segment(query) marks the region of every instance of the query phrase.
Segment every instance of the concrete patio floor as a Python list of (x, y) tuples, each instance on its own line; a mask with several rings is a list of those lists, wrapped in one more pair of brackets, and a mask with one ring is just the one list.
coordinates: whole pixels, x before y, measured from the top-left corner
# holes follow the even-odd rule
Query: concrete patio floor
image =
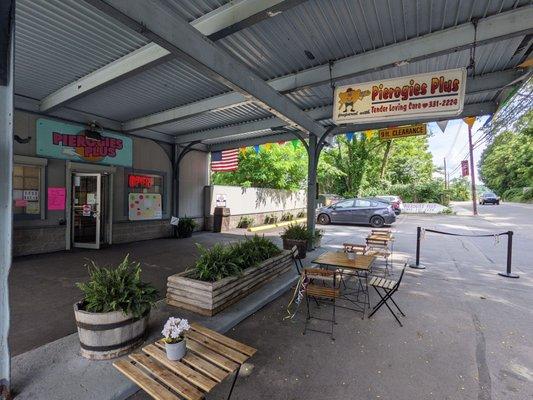
[(165, 296), (167, 276), (183, 271), (191, 265), (199, 254), (195, 242), (210, 248), (214, 243), (235, 241), (242, 238), (245, 230), (236, 230), (228, 233), (218, 234), (207, 232), (196, 232), (192, 238), (182, 239), (169, 238), (115, 245), (99, 250), (77, 249), (33, 256), (19, 257), (14, 260), (10, 274), (11, 334), (9, 339), (12, 355), (17, 355), (68, 335), (76, 331), (72, 305), (80, 299), (81, 293), (74, 284), (87, 280), (87, 263), (92, 260), (101, 265), (117, 265), (127, 253), (131, 260), (141, 262), (143, 279), (153, 284), (158, 289), (161, 298)]

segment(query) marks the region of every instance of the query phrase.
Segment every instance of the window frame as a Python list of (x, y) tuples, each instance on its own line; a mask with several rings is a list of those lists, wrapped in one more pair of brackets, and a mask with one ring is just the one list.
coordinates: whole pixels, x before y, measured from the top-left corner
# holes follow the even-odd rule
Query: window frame
[(14, 155), (13, 160), (13, 164), (16, 165), (39, 168), (39, 189), (40, 193), (38, 202), (39, 202), (40, 214), (15, 214), (13, 211), (13, 221), (46, 220), (47, 197), (46, 190), (47, 186), (46, 177), (46, 170), (48, 162), (48, 159), (36, 157), (18, 155)]

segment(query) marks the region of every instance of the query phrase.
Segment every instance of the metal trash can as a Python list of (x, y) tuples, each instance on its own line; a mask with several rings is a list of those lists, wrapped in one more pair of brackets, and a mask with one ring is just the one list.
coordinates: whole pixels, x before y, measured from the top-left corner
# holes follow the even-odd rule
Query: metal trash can
[(229, 230), (230, 220), (230, 209), (225, 207), (215, 207), (214, 211), (213, 232), (220, 233), (220, 232)]

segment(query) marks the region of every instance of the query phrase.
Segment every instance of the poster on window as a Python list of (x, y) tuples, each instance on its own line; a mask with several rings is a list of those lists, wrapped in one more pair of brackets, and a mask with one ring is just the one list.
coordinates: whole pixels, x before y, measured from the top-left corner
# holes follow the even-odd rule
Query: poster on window
[(130, 193), (128, 198), (129, 220), (135, 221), (138, 220), (145, 220), (162, 219), (162, 202), (160, 194), (140, 193)]

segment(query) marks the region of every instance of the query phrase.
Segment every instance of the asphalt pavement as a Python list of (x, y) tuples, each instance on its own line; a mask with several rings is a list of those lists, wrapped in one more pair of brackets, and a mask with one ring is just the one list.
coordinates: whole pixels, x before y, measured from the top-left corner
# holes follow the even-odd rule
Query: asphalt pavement
[[(452, 233), (470, 235), (514, 231), (513, 271), (520, 275), (520, 279), (507, 279), (497, 274), (505, 269), (507, 243), (505, 238), (491, 237), (461, 237), (425, 232), (421, 244), (421, 261), (428, 268), (424, 270), (408, 269), (395, 299), (406, 314), (402, 319), (404, 326), (400, 327), (384, 307), (371, 320), (349, 310), (337, 309), (336, 341), (320, 333), (302, 334), (305, 310), (301, 308), (293, 319), (286, 319), (286, 307), (293, 293), (287, 293), (238, 325), (228, 335), (257, 348), (258, 352), (245, 367), (233, 395), (233, 399), (281, 399), (285, 400), (344, 399), (369, 399), (420, 400), (424, 399), (475, 400), (533, 400), (533, 311), (530, 306), (533, 301), (532, 249), (531, 245), (532, 205), (504, 204), (497, 206), (481, 206), (478, 218), (469, 215), (467, 202), (454, 205), (458, 215), (402, 215), (393, 227), (397, 239), (395, 245), (395, 274), (396, 278), (405, 261), (414, 258), (417, 226)], [(327, 225), (323, 246), (332, 251), (340, 249), (345, 241), (362, 242), (370, 227)], [(208, 399), (223, 399), (228, 388), (227, 382), (210, 395)], [(330, 315), (330, 308), (324, 307), (313, 311), (326, 319)], [(139, 392), (132, 400), (149, 399), (144, 393)], [(377, 298), (374, 292), (371, 300), (375, 305)]]

